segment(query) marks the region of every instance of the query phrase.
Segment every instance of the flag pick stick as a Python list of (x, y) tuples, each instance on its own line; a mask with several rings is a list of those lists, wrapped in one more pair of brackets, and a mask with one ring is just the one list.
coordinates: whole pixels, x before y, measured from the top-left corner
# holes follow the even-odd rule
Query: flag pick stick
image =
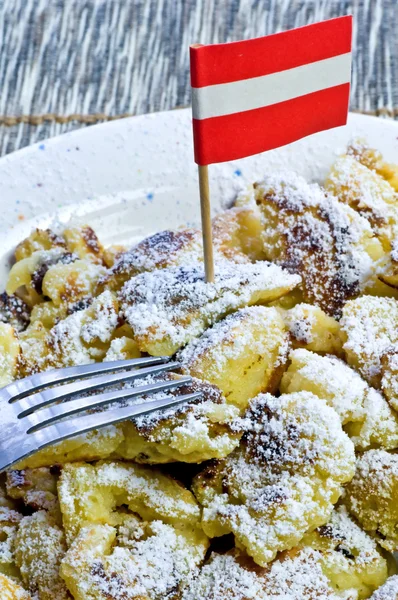
[(199, 176), (206, 282), (214, 281), (214, 273), (208, 173), (208, 165), (240, 159), (286, 145), (309, 135), (346, 124), (349, 106), (352, 48), (352, 16), (347, 15), (283, 32), (243, 41), (207, 45), (195, 44), (190, 47), (190, 68), (192, 95), (192, 119), (195, 162), (199, 165)]
[[(211, 216), (210, 193), (208, 173), (208, 165), (198, 165), (199, 186), (200, 198), (203, 247), (206, 283), (210, 283), (214, 282), (214, 263), (213, 248), (212, 229)], [(190, 47), (191, 49), (203, 47), (203, 44), (192, 44)]]
[(213, 253), (212, 230), (210, 199), (210, 194), (208, 172), (208, 165), (198, 165), (199, 185), (200, 194), (201, 212), (202, 231), (205, 269), (206, 281), (208, 283), (214, 282), (214, 260)]

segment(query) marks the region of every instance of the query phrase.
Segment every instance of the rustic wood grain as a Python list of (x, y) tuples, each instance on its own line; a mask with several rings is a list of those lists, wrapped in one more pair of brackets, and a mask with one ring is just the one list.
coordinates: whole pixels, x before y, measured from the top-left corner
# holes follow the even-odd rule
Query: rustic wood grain
[[(0, 155), (36, 141), (82, 126), (89, 121), (116, 116), (169, 109), (189, 103), (188, 45), (194, 42), (208, 43), (234, 40), (261, 35), (335, 16), (350, 13), (355, 17), (352, 108), (373, 113), (378, 110), (385, 116), (398, 114), (398, 0), (0, 0)], [(52, 115), (51, 119), (41, 120), (40, 115)]]

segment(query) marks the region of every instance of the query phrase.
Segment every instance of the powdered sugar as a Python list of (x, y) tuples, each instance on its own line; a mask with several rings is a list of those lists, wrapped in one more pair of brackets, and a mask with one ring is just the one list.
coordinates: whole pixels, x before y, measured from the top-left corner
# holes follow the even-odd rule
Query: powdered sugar
[(363, 449), (380, 446), (391, 449), (398, 447), (398, 415), (394, 413), (381, 393), (369, 386), (357, 373), (341, 360), (331, 356), (321, 356), (303, 349), (290, 352), (291, 364), (282, 379), (281, 388), (283, 392), (295, 392), (301, 390), (307, 390), (326, 400), (329, 405), (336, 411), (356, 447)]
[(376, 488), (381, 484), (385, 484), (390, 477), (398, 478), (398, 456), (394, 454), (391, 454), (383, 450), (370, 450), (362, 455), (357, 463), (357, 468), (355, 476), (355, 480), (361, 479), (372, 483), (372, 487)]
[(95, 301), (93, 304), (93, 316), (82, 326), (81, 335), (82, 340), (88, 344), (92, 343), (97, 340), (99, 340), (104, 343), (110, 341), (111, 336), (118, 324), (119, 315), (115, 305), (115, 299), (109, 291), (104, 291)]
[(303, 281), (305, 296), (330, 314), (339, 314), (342, 306), (347, 299), (358, 294), (374, 272), (374, 265), (363, 244), (363, 239), (372, 235), (369, 224), (351, 209), (343, 204), (316, 184), (309, 184), (299, 175), (288, 173), (277, 173), (268, 176), (261, 182), (256, 185), (256, 200), (262, 209), (264, 217), (264, 243), (267, 256), (293, 272), (300, 273), (303, 277)]
[(383, 354), (398, 342), (398, 303), (395, 299), (381, 297), (364, 296), (350, 302), (344, 307), (341, 327), (347, 338), (343, 346), (349, 363), (357, 367), (365, 379), (377, 386), (380, 381), (380, 361)]
[(355, 569), (364, 569), (373, 562), (382, 560), (377, 545), (376, 541), (362, 530), (349, 515), (345, 506), (340, 506), (332, 512), (331, 518), (327, 524), (317, 530), (321, 537), (330, 537), (334, 539), (340, 540), (340, 544), (326, 555), (328, 564), (334, 564), (337, 566), (346, 560), (347, 555), (351, 555), (355, 561)]
[[(199, 501), (204, 504), (203, 519), (204, 530), (213, 536), (233, 531), (238, 547), (244, 547), (257, 563), (263, 565), (273, 559), (278, 551), (295, 546), (307, 530), (327, 521), (340, 492), (339, 485), (352, 477), (354, 468), (354, 452), (352, 444), (342, 429), (336, 413), (323, 402), (309, 393), (302, 392), (275, 398), (268, 394), (259, 395), (253, 402), (243, 421), (245, 431), (239, 448), (225, 459), (198, 476), (195, 487)], [(205, 485), (201, 487), (202, 477)]]
[(28, 325), (30, 317), (30, 309), (21, 299), (14, 295), (9, 296), (5, 291), (4, 293), (0, 294), (0, 322), (8, 323), (12, 325), (16, 331), (23, 331)]
[(56, 324), (49, 334), (49, 346), (53, 348), (56, 355), (62, 357), (62, 361), (65, 366), (71, 366), (90, 363), (95, 361), (90, 356), (88, 349), (84, 344), (81, 335), (85, 315), (83, 311), (78, 311)]
[(228, 313), (234, 311), (243, 306), (273, 300), (300, 284), (300, 277), (288, 273), (277, 266), (266, 262), (259, 262), (254, 264), (236, 264), (226, 263), (216, 268), (215, 283), (205, 283), (203, 268), (194, 266), (188, 267), (174, 267), (138, 275), (126, 283), (120, 294), (123, 313), (133, 329), (141, 348), (151, 350), (151, 341), (160, 342), (166, 338), (170, 354), (204, 331), (204, 329)]
[[(242, 356), (246, 348), (260, 357), (270, 354), (275, 349), (280, 359), (286, 356), (289, 347), (287, 335), (284, 335), (283, 324), (277, 310), (273, 308), (255, 306), (241, 309), (234, 313), (204, 332), (202, 336), (189, 343), (180, 353), (178, 358), (189, 371), (190, 365), (199, 358), (211, 354), (211, 363), (206, 370), (207, 375), (211, 379), (222, 374), (227, 362)], [(272, 367), (276, 369), (278, 365), (278, 357)], [(263, 336), (259, 332), (264, 332)]]
[(282, 378), (281, 389), (285, 392), (295, 392), (301, 389), (311, 391), (327, 401), (337, 412), (343, 424), (352, 421), (363, 420), (363, 401), (367, 389), (367, 385), (356, 372), (351, 369), (341, 360), (333, 356), (323, 357), (302, 348), (291, 352), (289, 356), (291, 365)]
[(33, 598), (37, 594), (37, 599), (70, 600), (71, 596), (59, 574), (59, 566), (66, 550), (63, 531), (45, 511), (39, 511), (30, 516), (24, 517), (21, 522), (16, 541), (16, 562), (19, 566), (24, 583), (33, 594)]
[(246, 557), (237, 553), (224, 555), (212, 554), (208, 563), (204, 565), (197, 576), (182, 596), (182, 600), (270, 600), (274, 599), (287, 600), (311, 600), (315, 597), (319, 600), (335, 600), (342, 597), (335, 595), (319, 564), (319, 554), (309, 549), (304, 549), (281, 558), (272, 563), (268, 569), (260, 569)]
[[(127, 590), (130, 597), (134, 598), (141, 597), (150, 598), (154, 600), (169, 598), (189, 575), (196, 566), (203, 556), (203, 550), (200, 545), (196, 546), (183, 533), (171, 526), (156, 520), (148, 524), (144, 523), (135, 527), (136, 531), (130, 533), (137, 538), (131, 537), (128, 541), (128, 547), (115, 547), (111, 555), (104, 557), (92, 565), (92, 581), (94, 588), (101, 592), (101, 597), (123, 598)], [(141, 540), (140, 529), (143, 530)]]
[(126, 273), (131, 276), (146, 271), (152, 271), (156, 269), (163, 268), (173, 263), (188, 265), (198, 261), (202, 258), (203, 252), (201, 244), (201, 232), (196, 229), (186, 229), (179, 231), (172, 231), (168, 230), (159, 232), (147, 238), (131, 249), (121, 255), (110, 270), (108, 275), (104, 278), (105, 282), (109, 275)]
[(370, 223), (377, 228), (385, 226), (396, 212), (394, 205), (397, 196), (394, 190), (389, 183), (375, 172), (360, 163), (353, 157), (345, 155), (337, 159), (329, 176), (329, 183), (335, 192), (352, 206), (369, 219)]

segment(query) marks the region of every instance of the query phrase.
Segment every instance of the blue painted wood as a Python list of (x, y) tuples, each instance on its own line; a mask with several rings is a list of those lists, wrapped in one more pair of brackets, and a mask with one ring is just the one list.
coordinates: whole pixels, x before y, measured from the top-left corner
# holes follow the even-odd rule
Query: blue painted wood
[[(398, 114), (398, 0), (0, 0), (0, 115), (20, 116), (53, 113), (58, 115), (103, 113), (107, 115), (134, 114), (169, 109), (189, 104), (188, 45), (193, 42), (220, 42), (257, 36), (343, 14), (353, 13), (355, 17), (352, 109), (372, 112), (383, 108), (389, 115)], [(0, 155), (31, 143), (84, 125), (74, 121), (70, 123), (48, 122), (38, 125), (20, 123), (12, 126), (0, 125)]]

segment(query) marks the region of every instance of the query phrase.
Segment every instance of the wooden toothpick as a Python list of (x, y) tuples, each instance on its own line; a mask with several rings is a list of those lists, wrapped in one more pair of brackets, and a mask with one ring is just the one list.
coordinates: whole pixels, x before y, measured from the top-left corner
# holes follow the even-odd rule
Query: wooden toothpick
[(214, 262), (213, 253), (212, 230), (210, 202), (210, 195), (208, 173), (208, 165), (198, 165), (199, 182), (201, 209), (202, 232), (206, 282), (210, 283), (214, 281)]

